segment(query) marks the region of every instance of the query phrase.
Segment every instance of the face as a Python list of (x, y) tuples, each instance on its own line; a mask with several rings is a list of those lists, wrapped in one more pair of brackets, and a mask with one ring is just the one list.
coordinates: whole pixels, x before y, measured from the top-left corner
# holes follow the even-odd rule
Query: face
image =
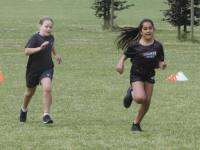
[(39, 23), (40, 35), (41, 35), (45, 37), (50, 35), (52, 31), (53, 27), (53, 23), (51, 21), (47, 20), (45, 20), (42, 25), (40, 24)]
[(147, 40), (151, 40), (153, 38), (154, 30), (155, 32), (153, 25), (149, 22), (144, 22), (142, 27), (142, 31), (141, 29), (140, 34), (141, 34), (143, 39)]

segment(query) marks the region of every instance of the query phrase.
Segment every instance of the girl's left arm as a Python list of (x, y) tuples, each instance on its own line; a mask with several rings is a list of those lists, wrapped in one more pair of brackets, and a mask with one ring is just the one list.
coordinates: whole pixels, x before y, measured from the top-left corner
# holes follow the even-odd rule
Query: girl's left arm
[(160, 61), (159, 62), (159, 66), (158, 64), (159, 68), (164, 69), (168, 66), (167, 65), (166, 62)]
[(53, 54), (55, 59), (56, 59), (58, 63), (59, 65), (62, 61), (61, 57), (57, 55), (53, 44), (52, 51)]
[(161, 50), (161, 54), (160, 58), (161, 56), (159, 63), (158, 62), (158, 67), (162, 69), (165, 69), (167, 66), (166, 62), (164, 62), (164, 54), (163, 45), (160, 50)]

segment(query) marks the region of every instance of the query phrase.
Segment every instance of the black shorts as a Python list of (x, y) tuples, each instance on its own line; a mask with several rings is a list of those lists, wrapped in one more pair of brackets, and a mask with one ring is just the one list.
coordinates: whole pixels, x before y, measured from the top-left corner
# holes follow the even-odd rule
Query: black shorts
[(139, 75), (130, 75), (130, 83), (137, 82), (135, 81), (147, 82), (153, 84), (155, 83), (155, 76), (140, 75)]
[(40, 83), (43, 78), (47, 77), (51, 79), (52, 81), (53, 75), (53, 69), (50, 69), (45, 71), (41, 74), (35, 75), (27, 75), (26, 73), (26, 85), (28, 88), (32, 88), (40, 84), (42, 83)]

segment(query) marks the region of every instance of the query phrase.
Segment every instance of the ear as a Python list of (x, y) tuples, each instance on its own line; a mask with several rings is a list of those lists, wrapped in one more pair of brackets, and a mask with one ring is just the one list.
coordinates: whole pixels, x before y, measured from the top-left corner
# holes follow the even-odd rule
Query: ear
[(40, 23), (38, 26), (39, 30), (40, 29), (42, 25)]

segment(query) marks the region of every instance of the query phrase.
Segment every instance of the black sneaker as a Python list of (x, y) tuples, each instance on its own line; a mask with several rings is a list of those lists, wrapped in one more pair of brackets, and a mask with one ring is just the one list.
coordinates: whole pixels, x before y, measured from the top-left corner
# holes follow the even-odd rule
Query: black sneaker
[(53, 121), (50, 117), (49, 115), (47, 115), (43, 116), (44, 125), (45, 124), (53, 123)]
[(20, 119), (19, 117), (20, 122), (26, 122), (27, 116), (27, 111), (25, 112), (23, 112), (21, 108)]
[(132, 126), (131, 131), (136, 131), (143, 132), (143, 131), (140, 126), (140, 124), (134, 124), (133, 122)]
[(131, 91), (133, 90), (132, 87), (129, 87), (127, 91), (127, 93), (123, 101), (124, 105), (124, 107), (129, 108), (131, 106), (133, 98), (132, 100), (132, 96)]

